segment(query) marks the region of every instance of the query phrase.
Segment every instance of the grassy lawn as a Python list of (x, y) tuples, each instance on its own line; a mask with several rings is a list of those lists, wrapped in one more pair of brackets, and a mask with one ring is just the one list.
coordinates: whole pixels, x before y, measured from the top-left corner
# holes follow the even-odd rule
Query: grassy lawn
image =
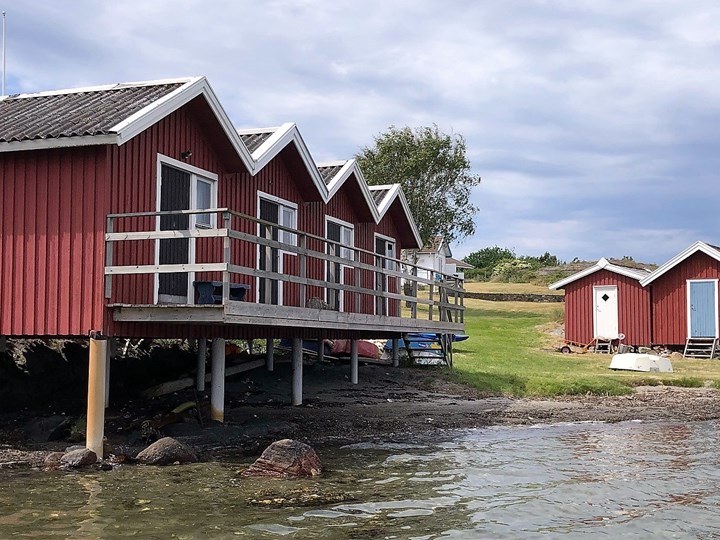
[(512, 302), (495, 302), (466, 299), (466, 333), (472, 336), (466, 341), (457, 343), (455, 348), (453, 377), (491, 395), (550, 396), (577, 394), (618, 395), (630, 393), (633, 386), (650, 385), (702, 386), (709, 381), (717, 387), (720, 380), (720, 360), (682, 360), (673, 362), (674, 373), (659, 374), (609, 371), (611, 356), (606, 354), (563, 354), (542, 350), (549, 347), (553, 339), (540, 330), (538, 326), (562, 321), (562, 305)]

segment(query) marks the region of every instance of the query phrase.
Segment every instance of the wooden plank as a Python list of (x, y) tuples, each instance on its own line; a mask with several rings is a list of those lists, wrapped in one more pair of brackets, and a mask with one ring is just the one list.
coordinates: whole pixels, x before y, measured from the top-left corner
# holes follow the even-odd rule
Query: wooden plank
[(105, 268), (105, 275), (151, 274), (156, 273), (176, 273), (199, 272), (222, 272), (228, 270), (228, 265), (224, 263), (202, 263), (200, 264), (178, 264), (156, 265), (122, 266), (111, 266)]
[(192, 238), (203, 238), (228, 237), (228, 230), (224, 228), (220, 229), (203, 229), (181, 230), (139, 231), (141, 232), (119, 232), (115, 233), (110, 230), (104, 235), (107, 242), (167, 239)]
[(113, 306), (113, 320), (117, 321), (136, 322), (175, 322), (192, 324), (201, 323), (222, 323), (224, 320), (222, 306), (185, 306), (154, 305), (150, 306)]

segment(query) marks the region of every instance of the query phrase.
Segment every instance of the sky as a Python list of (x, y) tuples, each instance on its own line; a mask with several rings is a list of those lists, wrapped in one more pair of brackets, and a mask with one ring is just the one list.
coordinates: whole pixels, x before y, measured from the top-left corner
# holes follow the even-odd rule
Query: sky
[(438, 125), (443, 132), (463, 135), (473, 172), (483, 178), (471, 197), (478, 209), (475, 235), (451, 246), (455, 258), (495, 245), (512, 249), (519, 255), (539, 255), (547, 251), (564, 260), (628, 256), (647, 263), (662, 263), (697, 240), (720, 244), (720, 181), (720, 3), (715, 0), (626, 0), (617, 3), (594, 0), (362, 0), (124, 0), (118, 3), (89, 0), (0, 0), (0, 9), (6, 10), (7, 94), (123, 82), (205, 75), (236, 127), (267, 127), (295, 121), (316, 162), (350, 158), (390, 127)]

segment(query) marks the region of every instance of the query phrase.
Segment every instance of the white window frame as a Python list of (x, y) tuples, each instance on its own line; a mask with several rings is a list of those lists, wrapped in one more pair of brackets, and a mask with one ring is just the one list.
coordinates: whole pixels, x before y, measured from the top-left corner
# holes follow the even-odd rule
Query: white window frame
[[(386, 247), (386, 251), (385, 256), (392, 256), (393, 259), (397, 259), (397, 242), (395, 238), (379, 233), (374, 233), (373, 242), (373, 251), (375, 251), (378, 237), (392, 244), (392, 255), (390, 255), (387, 249), (387, 244)], [(388, 314), (390, 305), (388, 297), (384, 297), (383, 300), (385, 311)], [(386, 265), (389, 263), (393, 266), (387, 266), (385, 270), (396, 270), (394, 261), (389, 261), (385, 260)], [(376, 315), (380, 315), (377, 308), (377, 302), (374, 302), (374, 310)]]
[[(256, 198), (256, 216), (260, 219), (260, 208), (261, 200), (265, 200), (276, 204), (280, 206), (278, 214), (279, 225), (284, 226), (291, 227), (297, 230), (298, 216), (298, 204), (265, 192), (258, 190)], [(279, 249), (278, 274), (284, 273), (284, 255), (298, 256), (296, 253)], [(294, 223), (289, 225), (283, 223), (285, 214), (282, 211), (283, 207), (289, 209), (294, 210), (292, 214)], [(278, 305), (284, 305), (284, 281), (279, 281), (278, 286)], [(281, 230), (280, 233), (287, 234), (291, 241), (286, 243), (297, 246), (297, 234), (289, 233)], [(261, 247), (258, 243), (256, 251), (256, 269), (260, 268)], [(255, 289), (256, 297), (259, 297), (260, 291), (259, 287), (260, 283), (260, 279), (255, 279)], [(256, 233), (259, 238), (260, 230), (261, 225), (258, 222)], [(286, 241), (281, 237), (280, 242)]]
[[(194, 166), (162, 154), (158, 152), (156, 166), (156, 211), (161, 211), (162, 166), (166, 165), (190, 174), (190, 209), (197, 209), (197, 183), (201, 181), (211, 184), (211, 208), (217, 208), (218, 198), (218, 174)], [(197, 223), (197, 216), (191, 214), (189, 228), (217, 228), (217, 216), (214, 212), (210, 217), (210, 225)], [(194, 297), (192, 284), (195, 279), (195, 272), (188, 272), (188, 293), (187, 304), (194, 304)], [(196, 238), (189, 238), (188, 263), (194, 265), (196, 254)], [(154, 303), (159, 304), (159, 273), (154, 273)], [(155, 264), (159, 265), (159, 253), (160, 241), (155, 241)], [(156, 231), (160, 231), (160, 216), (156, 216)]]
[[(340, 257), (351, 261), (355, 260), (355, 227), (352, 223), (327, 215), (325, 217), (325, 227), (324, 236), (326, 240), (329, 240), (328, 235), (328, 221), (340, 226)], [(349, 232), (350, 234), (349, 243), (345, 243), (344, 232)]]
[(717, 279), (690, 279), (686, 280), (686, 334), (689, 339), (691, 335), (691, 300), (690, 293), (691, 283), (709, 282), (714, 284), (715, 328), (715, 338), (720, 337), (720, 316), (718, 306), (719, 305), (718, 290), (718, 284), (719, 280)]
[[(379, 233), (375, 233), (373, 238), (380, 238), (387, 241), (392, 243), (392, 256), (387, 251), (385, 255), (394, 259), (398, 259), (397, 254), (397, 242), (395, 238)], [(393, 267), (388, 267), (387, 270), (396, 270), (394, 261), (393, 263)], [(373, 249), (374, 249), (376, 242), (374, 239)]]
[[(258, 190), (257, 195), (256, 215), (259, 220), (260, 212), (260, 203), (261, 199), (277, 204), (280, 208), (278, 214), (279, 225), (297, 230), (298, 216), (298, 204)], [(298, 246), (298, 234), (280, 230), (279, 241), (294, 246)], [(286, 214), (282, 210), (290, 210), (293, 212), (290, 214), (292, 223), (285, 223)], [(281, 250), (283, 254), (296, 256), (297, 253)], [(260, 233), (260, 224), (258, 224), (257, 231), (258, 237)]]

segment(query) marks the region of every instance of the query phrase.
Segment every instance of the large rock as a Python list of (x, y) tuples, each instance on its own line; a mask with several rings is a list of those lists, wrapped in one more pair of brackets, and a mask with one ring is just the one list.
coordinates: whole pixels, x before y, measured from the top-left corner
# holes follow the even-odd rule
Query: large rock
[(60, 463), (65, 466), (72, 468), (78, 468), (91, 465), (97, 462), (97, 455), (93, 451), (86, 448), (79, 448), (66, 453), (60, 458)]
[(270, 445), (255, 462), (247, 470), (243, 471), (242, 476), (276, 477), (281, 478), (318, 476), (322, 471), (322, 466), (319, 458), (313, 448), (301, 442), (289, 439), (283, 439)]
[(198, 461), (198, 457), (192, 449), (176, 440), (170, 437), (163, 437), (146, 448), (137, 455), (137, 460), (141, 463), (149, 465), (168, 465), (177, 463), (181, 464), (188, 463), (194, 463)]

